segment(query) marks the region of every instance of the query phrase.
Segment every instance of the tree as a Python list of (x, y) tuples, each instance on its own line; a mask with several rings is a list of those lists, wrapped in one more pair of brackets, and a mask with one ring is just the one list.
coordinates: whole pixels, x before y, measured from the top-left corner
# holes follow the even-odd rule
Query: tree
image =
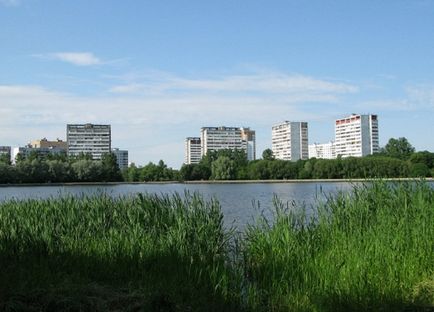
[(212, 178), (218, 180), (230, 180), (235, 178), (235, 172), (236, 174), (235, 166), (235, 162), (228, 157), (226, 156), (219, 156), (212, 164)]
[(120, 181), (122, 180), (122, 176), (118, 165), (116, 157), (114, 153), (104, 153), (102, 156), (101, 162), (102, 170), (102, 177), (104, 181)]
[(413, 177), (428, 177), (431, 175), (431, 171), (426, 164), (422, 163), (414, 163), (416, 164), (412, 164), (410, 168), (410, 175)]
[(271, 149), (265, 149), (262, 154), (263, 161), (264, 160), (274, 160), (275, 158), (275, 157)]
[(74, 173), (76, 181), (83, 182), (97, 182), (101, 181), (102, 173), (102, 167), (101, 162), (97, 161), (90, 160), (84, 159), (80, 159), (72, 164), (72, 169)]
[(415, 149), (408, 141), (405, 137), (401, 137), (397, 139), (391, 138), (386, 145), (383, 150), (384, 155), (387, 156), (396, 158), (404, 160), (408, 159), (415, 151)]
[(7, 153), (3, 154), (0, 154), (0, 163), (7, 164), (5, 165), (9, 165), (11, 164), (10, 155)]
[(410, 156), (409, 161), (413, 164), (421, 163), (426, 165), (430, 169), (434, 167), (434, 153), (433, 153), (426, 151), (422, 151), (413, 154)]

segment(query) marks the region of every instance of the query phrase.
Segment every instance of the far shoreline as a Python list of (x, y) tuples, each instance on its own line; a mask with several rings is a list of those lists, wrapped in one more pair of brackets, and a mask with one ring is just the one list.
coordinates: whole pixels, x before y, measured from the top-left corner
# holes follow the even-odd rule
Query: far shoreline
[(281, 183), (338, 183), (367, 182), (376, 180), (396, 182), (400, 182), (422, 180), (430, 182), (434, 182), (434, 178), (431, 177), (427, 178), (373, 178), (335, 179), (282, 179), (278, 180), (274, 179), (270, 180), (206, 180), (184, 181), (156, 181), (124, 182), (77, 182), (55, 183), (24, 183), (4, 184), (0, 184), (0, 188), (7, 187), (38, 187), (61, 186), (95, 186), (100, 185), (104, 186), (117, 185), (142, 185), (162, 184), (160, 185), (169, 184), (213, 184), (258, 184)]

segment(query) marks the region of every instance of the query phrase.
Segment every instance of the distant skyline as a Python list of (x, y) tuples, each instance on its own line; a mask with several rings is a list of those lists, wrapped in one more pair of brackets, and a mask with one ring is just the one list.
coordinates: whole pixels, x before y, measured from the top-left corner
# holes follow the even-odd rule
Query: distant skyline
[(282, 121), (307, 121), (309, 125), (309, 143), (324, 143), (334, 139), (334, 120), (354, 113), (379, 115), (380, 146), (384, 146), (389, 138), (406, 137), (417, 150), (434, 150), (432, 136), (434, 108), (434, 0), (343, 1), (229, 1), (110, 1), (0, 0), (0, 145), (21, 146), (36, 138), (66, 139), (66, 124), (71, 123), (112, 124), (112, 146), (129, 150), (130, 161), (143, 165), (163, 159), (170, 167), (179, 168), (184, 160), (184, 141), (186, 137), (199, 136), (201, 127), (210, 126), (249, 127), (256, 131), (257, 156), (261, 156), (263, 150), (271, 147), (271, 126)]

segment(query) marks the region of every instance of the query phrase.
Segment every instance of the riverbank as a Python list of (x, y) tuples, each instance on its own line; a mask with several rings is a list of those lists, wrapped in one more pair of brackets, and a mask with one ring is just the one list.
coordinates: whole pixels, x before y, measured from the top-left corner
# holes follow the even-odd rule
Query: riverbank
[[(85, 186), (87, 185), (92, 186), (105, 185), (103, 186), (118, 185), (136, 185), (147, 184), (151, 185), (154, 184), (158, 185), (169, 184), (253, 184), (276, 183), (335, 183), (339, 182), (348, 183), (356, 182), (377, 181), (405, 182), (408, 181), (419, 181), (421, 178), (381, 178), (377, 179), (287, 179), (275, 180), (277, 179), (269, 180), (207, 180), (185, 181), (152, 181), (144, 182), (146, 181), (138, 182), (78, 182), (56, 183), (30, 183), (8, 184), (0, 184), (0, 187), (11, 187), (46, 186)], [(434, 178), (429, 177), (422, 179), (429, 182), (434, 182)]]
[(241, 235), (223, 226), (223, 215), (217, 201), (205, 202), (198, 194), (187, 197), (152, 195), (116, 198), (101, 194), (78, 198), (70, 197), (42, 200), (8, 201), (0, 204), (0, 310), (25, 310), (50, 311), (57, 310), (106, 311), (124, 310), (197, 311), (360, 311), (372, 310), (393, 311), (412, 311), (434, 309), (434, 303), (434, 188), (422, 181), (415, 183), (390, 183), (378, 182), (356, 186), (352, 193), (340, 193), (326, 201), (317, 203), (315, 220), (310, 219), (299, 209), (276, 201), (274, 221), (260, 219)]

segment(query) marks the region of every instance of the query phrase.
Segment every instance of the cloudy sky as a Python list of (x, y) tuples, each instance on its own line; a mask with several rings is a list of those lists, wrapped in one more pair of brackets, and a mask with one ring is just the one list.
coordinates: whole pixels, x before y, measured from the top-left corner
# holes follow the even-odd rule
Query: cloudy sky
[(286, 120), (309, 122), (309, 142), (326, 142), (334, 138), (334, 120), (352, 113), (374, 113), (379, 115), (380, 145), (384, 145), (390, 137), (407, 137), (417, 150), (434, 150), (434, 139), (430, 136), (434, 130), (434, 1), (426, 0), (355, 1), (335, 0), (236, 1), (232, 0), (208, 1), (201, 0), (147, 1), (76, 0), (72, 1), (44, 0), (0, 0), (0, 145), (20, 146), (36, 138), (65, 139), (66, 123), (107, 123), (112, 125), (112, 146), (130, 150), (130, 160), (140, 165), (161, 159), (177, 169), (182, 164), (184, 139), (188, 136), (199, 136), (201, 126), (241, 126), (255, 128), (257, 135), (257, 154), (271, 146), (271, 125)]

